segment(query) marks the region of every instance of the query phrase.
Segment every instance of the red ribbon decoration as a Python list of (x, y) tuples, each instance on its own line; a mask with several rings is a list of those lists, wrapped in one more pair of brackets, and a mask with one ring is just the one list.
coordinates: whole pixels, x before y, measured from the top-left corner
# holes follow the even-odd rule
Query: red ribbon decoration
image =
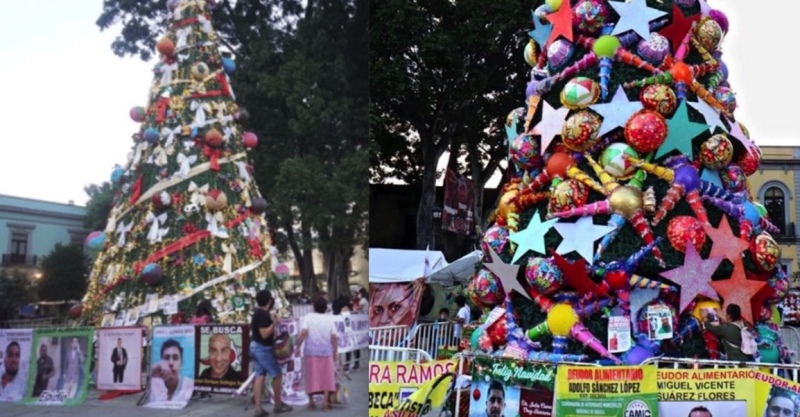
[(219, 172), (220, 166), (218, 160), (221, 155), (221, 150), (217, 148), (213, 148), (207, 145), (205, 145), (203, 149), (203, 153), (210, 161), (210, 166), (211, 170)]
[(133, 185), (130, 200), (129, 199), (130, 204), (134, 205), (139, 198), (141, 194), (141, 190), (142, 186), (143, 178), (144, 177), (140, 176), (139, 177)]
[(212, 90), (205, 93), (194, 93), (189, 96), (192, 98), (197, 98), (214, 97), (223, 95), (227, 95), (224, 91), (218, 90)]
[[(180, 21), (175, 24), (175, 27), (180, 27), (199, 22), (198, 21), (198, 17), (191, 17), (193, 18), (188, 18)], [(206, 17), (206, 19), (210, 20), (208, 16), (204, 16)]]
[(161, 123), (164, 121), (166, 114), (167, 108), (168, 110), (170, 99), (162, 97), (158, 99), (155, 105), (156, 107), (156, 122)]
[(220, 73), (217, 73), (216, 78), (221, 87), (222, 91), (222, 94), (226, 96), (230, 96), (230, 89), (229, 84), (228, 84), (226, 75), (222, 72), (218, 72)]
[(260, 260), (263, 256), (260, 243), (258, 239), (252, 238), (254, 239), (248, 239), (248, 244), (250, 248), (250, 254), (254, 257)]

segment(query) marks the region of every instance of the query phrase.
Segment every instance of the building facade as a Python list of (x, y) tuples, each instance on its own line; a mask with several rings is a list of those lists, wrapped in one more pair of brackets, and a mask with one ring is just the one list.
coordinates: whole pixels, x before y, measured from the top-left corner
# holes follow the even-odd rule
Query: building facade
[(32, 278), (37, 278), (38, 271), (37, 266), (42, 257), (48, 254), (56, 244), (77, 244), (82, 246), (86, 237), (91, 232), (83, 226), (86, 215), (86, 207), (5, 195), (0, 195), (0, 254), (2, 254), (0, 268), (25, 272)]
[[(759, 170), (748, 178), (749, 183), (753, 198), (765, 206), (771, 222), (781, 229), (779, 233), (772, 235), (781, 246), (782, 252), (781, 264), (790, 276), (796, 272), (800, 271), (800, 238), (798, 238), (798, 229), (797, 222), (800, 217), (800, 207), (796, 199), (800, 193), (800, 147), (786, 147), (764, 146), (762, 150), (762, 160)], [(793, 281), (793, 286), (799, 286), (800, 282)]]

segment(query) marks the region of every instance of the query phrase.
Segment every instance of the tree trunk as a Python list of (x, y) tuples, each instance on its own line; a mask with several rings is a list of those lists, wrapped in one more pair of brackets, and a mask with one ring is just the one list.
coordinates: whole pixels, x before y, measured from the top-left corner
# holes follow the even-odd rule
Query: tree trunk
[(336, 245), (331, 252), (331, 257), (328, 272), (328, 289), (329, 299), (332, 301), (344, 295), (349, 296), (349, 284), (350, 260), (354, 251), (352, 247), (348, 247), (345, 245)]
[[(297, 264), (301, 282), (303, 294), (309, 296), (313, 295), (318, 291), (313, 264), (312, 254), (312, 250), (306, 248), (307, 243), (303, 241), (303, 248), (298, 241), (291, 226), (284, 225), (286, 231), (289, 244)], [(307, 227), (303, 227), (302, 235), (311, 238), (311, 234)], [(308, 242), (310, 246), (310, 239)]]
[[(416, 249), (425, 249), (433, 244), (432, 239), (433, 235), (432, 212), (435, 202), (436, 168), (438, 157), (431, 156), (425, 157), (421, 183), (420, 200), (416, 221)], [(432, 151), (431, 154), (436, 154)]]

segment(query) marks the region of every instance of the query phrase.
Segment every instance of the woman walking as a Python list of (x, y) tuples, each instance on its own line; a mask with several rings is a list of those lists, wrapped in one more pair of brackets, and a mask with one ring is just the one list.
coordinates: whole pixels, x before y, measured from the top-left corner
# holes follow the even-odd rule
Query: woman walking
[(308, 314), (302, 319), (301, 330), (296, 347), (298, 355), (302, 349), (304, 377), (305, 381), (305, 391), (309, 396), (309, 408), (314, 409), (316, 405), (314, 399), (314, 394), (323, 394), (323, 409), (330, 409), (330, 396), (336, 391), (334, 362), (338, 355), (338, 340), (333, 317), (325, 314), (327, 307), (327, 301), (322, 295), (316, 295), (312, 301), (314, 312)]

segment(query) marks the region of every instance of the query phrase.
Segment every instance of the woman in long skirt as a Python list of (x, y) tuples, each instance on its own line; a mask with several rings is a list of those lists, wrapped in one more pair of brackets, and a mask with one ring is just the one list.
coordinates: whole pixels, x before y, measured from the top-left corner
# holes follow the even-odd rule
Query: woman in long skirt
[(301, 321), (301, 331), (296, 346), (299, 355), (302, 347), (304, 377), (305, 381), (305, 391), (309, 397), (309, 408), (316, 408), (313, 395), (322, 394), (324, 399), (323, 409), (330, 409), (329, 397), (336, 391), (335, 374), (335, 360), (338, 356), (338, 339), (336, 331), (334, 317), (325, 313), (327, 309), (327, 301), (322, 295), (316, 295), (312, 301), (314, 312), (306, 315)]

